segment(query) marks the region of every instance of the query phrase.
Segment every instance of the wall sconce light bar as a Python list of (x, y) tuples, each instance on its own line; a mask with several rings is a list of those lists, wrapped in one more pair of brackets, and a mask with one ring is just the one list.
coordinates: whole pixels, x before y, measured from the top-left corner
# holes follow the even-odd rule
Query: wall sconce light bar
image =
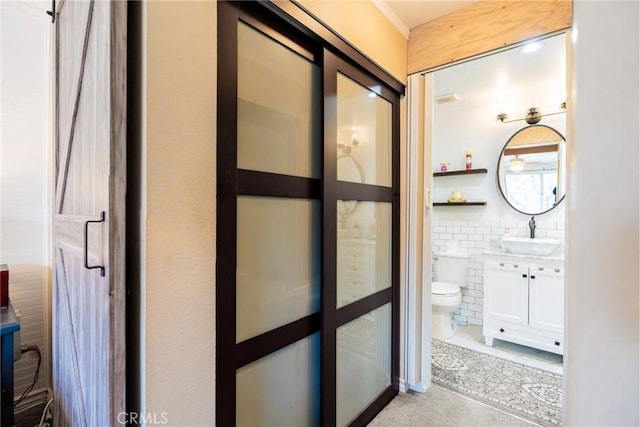
[(555, 113), (540, 114), (539, 110), (535, 107), (530, 108), (527, 112), (526, 117), (522, 118), (515, 119), (509, 120), (507, 113), (501, 113), (497, 115), (497, 121), (504, 123), (509, 123), (521, 120), (525, 120), (529, 124), (534, 124), (539, 122), (542, 117), (560, 114), (566, 113), (566, 102), (561, 102), (560, 108), (564, 111), (553, 112)]

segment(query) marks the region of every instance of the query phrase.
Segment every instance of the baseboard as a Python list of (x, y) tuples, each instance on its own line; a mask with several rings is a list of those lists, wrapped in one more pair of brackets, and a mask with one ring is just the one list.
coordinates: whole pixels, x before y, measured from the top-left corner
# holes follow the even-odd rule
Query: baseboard
[[(51, 393), (50, 388), (42, 388), (31, 392), (28, 396), (25, 397), (15, 410), (15, 413), (19, 413), (43, 403), (45, 404), (49, 401)], [(16, 400), (21, 396), (16, 396)]]
[(421, 383), (415, 384), (409, 384), (406, 380), (401, 378), (399, 381), (399, 393), (406, 393), (410, 391), (416, 392), (423, 393), (431, 386), (431, 383), (425, 384)]
[(417, 384), (409, 385), (409, 389), (412, 391), (422, 393), (426, 392), (428, 388), (428, 386), (421, 383)]
[(399, 379), (399, 392), (401, 393), (405, 393), (408, 391), (408, 387), (407, 382), (403, 379)]

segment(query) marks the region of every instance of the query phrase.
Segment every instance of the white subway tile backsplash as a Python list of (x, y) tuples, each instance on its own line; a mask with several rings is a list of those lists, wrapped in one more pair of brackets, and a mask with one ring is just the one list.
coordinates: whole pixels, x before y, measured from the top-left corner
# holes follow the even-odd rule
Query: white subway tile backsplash
[(518, 220), (514, 219), (503, 219), (501, 220), (500, 221), (500, 226), (503, 228), (509, 228), (509, 229), (518, 227)]
[(540, 228), (551, 229), (556, 229), (557, 222), (554, 220), (540, 220), (536, 219), (536, 229)]
[[(437, 251), (445, 251), (449, 242), (456, 242), (459, 252), (471, 254), (466, 287), (462, 289), (463, 300), (460, 308), (454, 315), (454, 321), (459, 324), (482, 324), (484, 296), (482, 279), (483, 275), (483, 266), (482, 253), (497, 243), (493, 242), (500, 239), (504, 232), (504, 228), (508, 226), (510, 235), (516, 237), (528, 237), (530, 232), (528, 220), (507, 219), (461, 220), (440, 219), (432, 222), (432, 250)], [(564, 239), (564, 219), (560, 221), (536, 220), (536, 237), (546, 237)]]
[(468, 305), (467, 303), (467, 307), (469, 310), (473, 310), (475, 312), (482, 312), (483, 309), (481, 305), (469, 303)]
[(461, 307), (459, 310), (460, 314), (467, 317), (474, 317), (474, 312), (467, 309), (465, 309)]
[(554, 238), (560, 238), (564, 239), (564, 230), (555, 230), (549, 229), (551, 230), (547, 230), (547, 237)]
[(490, 219), (488, 220), (484, 220), (483, 222), (484, 226), (489, 227), (498, 227), (500, 224), (500, 220), (498, 219)]
[(487, 235), (491, 234), (491, 228), (489, 227), (479, 226), (477, 227), (476, 228), (476, 233), (479, 234), (483, 235)]

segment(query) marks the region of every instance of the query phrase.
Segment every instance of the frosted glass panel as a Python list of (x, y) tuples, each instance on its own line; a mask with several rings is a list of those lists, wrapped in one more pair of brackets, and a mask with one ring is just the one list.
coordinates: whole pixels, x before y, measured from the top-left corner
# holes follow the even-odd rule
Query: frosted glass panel
[(239, 196), (237, 208), (237, 319), (236, 340), (239, 342), (299, 319), (320, 309), (320, 202), (316, 200)]
[(237, 425), (254, 427), (263, 426), (320, 426), (320, 341), (319, 332), (242, 368), (237, 371), (236, 408), (236, 417)]
[(339, 73), (337, 79), (337, 96), (338, 132), (337, 136), (338, 148), (337, 153), (338, 159), (347, 156), (352, 158), (357, 166), (356, 170), (351, 163), (339, 160), (337, 166), (337, 180), (362, 183), (391, 187), (392, 183), (391, 175), (392, 167), (392, 104), (368, 89)]
[[(341, 307), (386, 288), (391, 287), (391, 229), (392, 213), (391, 203), (354, 201), (338, 201), (337, 228), (337, 307)], [(340, 205), (344, 205), (347, 209), (341, 209)]]
[(245, 24), (239, 22), (238, 36), (238, 168), (306, 177), (320, 178), (320, 71), (318, 66)]
[(347, 425), (375, 400), (391, 383), (391, 308), (389, 303), (338, 328), (337, 333), (337, 426)]

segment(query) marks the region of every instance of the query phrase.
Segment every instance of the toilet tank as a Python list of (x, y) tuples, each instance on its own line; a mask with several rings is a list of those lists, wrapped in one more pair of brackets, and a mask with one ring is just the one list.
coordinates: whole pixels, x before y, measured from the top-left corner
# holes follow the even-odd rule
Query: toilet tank
[(449, 253), (433, 252), (434, 266), (434, 281), (450, 283), (466, 287), (468, 278), (468, 271), (470, 256), (469, 254), (459, 253)]

